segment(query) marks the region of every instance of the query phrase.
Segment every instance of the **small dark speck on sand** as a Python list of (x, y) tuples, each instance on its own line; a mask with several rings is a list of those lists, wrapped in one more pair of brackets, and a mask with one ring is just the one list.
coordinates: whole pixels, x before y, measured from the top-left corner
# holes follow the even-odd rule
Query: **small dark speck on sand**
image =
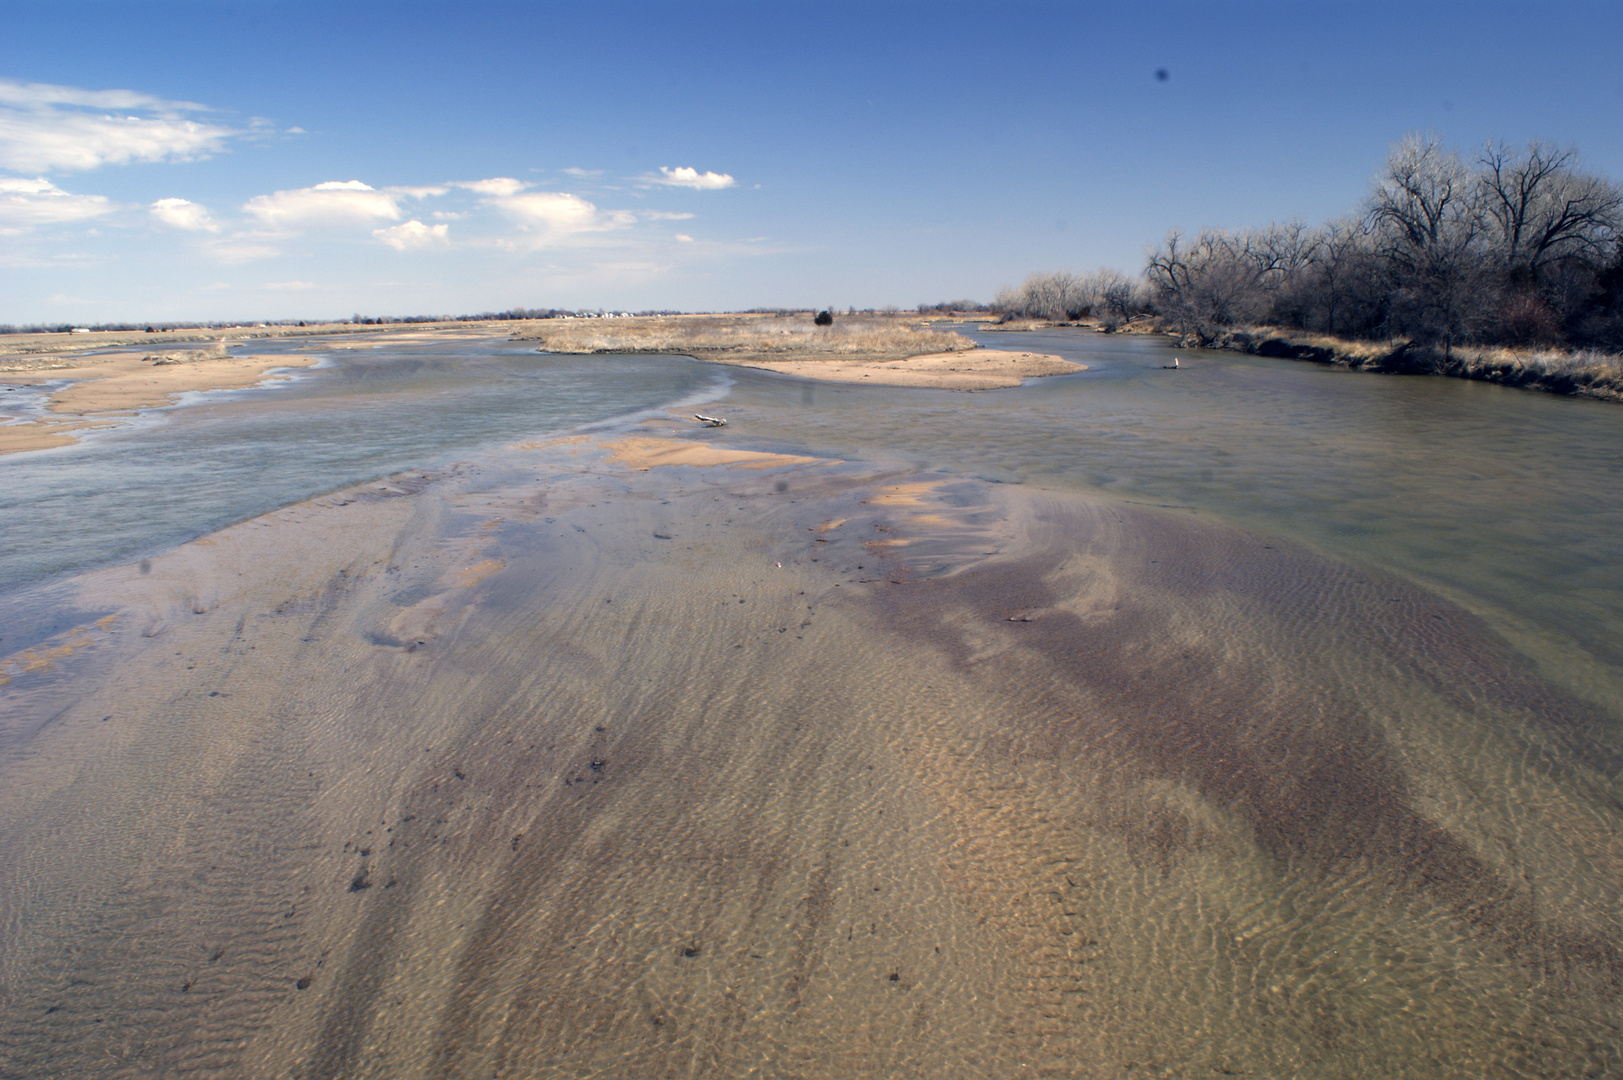
[(900, 977), (899, 972), (892, 972), (889, 976), (889, 981), (894, 982), (900, 981)]
[(354, 893), (369, 888), (371, 884), (368, 879), (369, 873), (364, 869), (353, 878), (349, 886), (348, 891)]
[(700, 954), (700, 948), (696, 946), (683, 947), (682, 956), (689, 959), (698, 957)]
[(666, 534), (654, 533), (653, 537), (657, 539), (666, 540), (670, 540), (674, 537)]
[(310, 977), (306, 976), (307, 977), (302, 977), (295, 982), (295, 989), (299, 990), (303, 990), (309, 987), (312, 981)]

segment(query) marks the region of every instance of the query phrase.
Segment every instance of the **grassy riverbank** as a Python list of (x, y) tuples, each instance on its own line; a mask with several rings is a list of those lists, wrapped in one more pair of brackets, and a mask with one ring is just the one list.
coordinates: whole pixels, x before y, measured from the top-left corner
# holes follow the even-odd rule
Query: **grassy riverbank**
[(1559, 394), (1623, 401), (1623, 356), (1596, 351), (1497, 346), (1462, 346), (1447, 350), (1402, 339), (1363, 341), (1269, 327), (1250, 327), (1228, 331), (1213, 340), (1184, 342), (1190, 347), (1223, 349), (1263, 356), (1310, 361), (1390, 374), (1432, 374), (1483, 381)]

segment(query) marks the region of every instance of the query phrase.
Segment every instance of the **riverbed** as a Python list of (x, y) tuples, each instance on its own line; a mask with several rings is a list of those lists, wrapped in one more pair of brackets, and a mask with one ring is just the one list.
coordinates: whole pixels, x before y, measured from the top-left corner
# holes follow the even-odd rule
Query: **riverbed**
[(1282, 361), (1172, 350), (1156, 339), (1050, 332), (984, 335), (990, 344), (1074, 358), (1090, 370), (982, 394), (832, 385), (673, 358), (538, 357), (512, 345), (344, 343), (288, 384), (202, 399), (74, 447), (2, 460), (6, 581), (0, 727), (0, 1074), (125, 1076), (1054, 1075), (1598, 1076), (1619, 1068), (1623, 855), (1619, 720), (1623, 718), (1623, 412), (1460, 381), (1380, 377)]

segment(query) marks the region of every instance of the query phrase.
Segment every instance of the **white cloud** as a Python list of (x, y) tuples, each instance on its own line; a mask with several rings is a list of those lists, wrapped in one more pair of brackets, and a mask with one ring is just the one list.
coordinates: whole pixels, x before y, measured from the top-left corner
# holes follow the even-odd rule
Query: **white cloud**
[(576, 167), (568, 167), (560, 170), (566, 174), (581, 179), (588, 179), (597, 177), (602, 175), (604, 170), (592, 170)]
[(155, 201), (149, 208), (151, 215), (162, 223), (187, 231), (196, 231), (219, 232), (219, 226), (213, 222), (206, 208), (199, 204), (180, 198), (166, 198)]
[(301, 127), (297, 126), (286, 128), (285, 134), (305, 134), (308, 132)]
[(171, 112), (206, 111), (206, 107), (195, 103), (167, 101), (134, 91), (124, 90), (91, 91), (73, 87), (39, 83), (21, 84), (11, 80), (0, 79), (0, 105), (23, 107), (42, 107), (54, 105), (66, 105), (125, 111), (141, 109)]
[(674, 237), (675, 240), (682, 243), (694, 243), (694, 238), (686, 234), (677, 233)]
[(106, 197), (97, 195), (77, 195), (62, 190), (43, 178), (29, 179), (0, 177), (0, 235), (14, 235), (39, 226), (88, 220), (110, 212), (115, 207)]
[(683, 187), (701, 190), (717, 190), (735, 186), (736, 182), (732, 176), (708, 171), (701, 173), (691, 167), (660, 167), (660, 177), (648, 177), (651, 182), (667, 186)]
[(417, 220), (413, 219), (399, 225), (374, 230), (372, 235), (398, 250), (419, 249), (445, 243), (448, 239), (448, 225), (442, 224), (428, 226)]
[(500, 177), (473, 181), (451, 182), (449, 186), (464, 189), (488, 196), (504, 197), (513, 195), (526, 189), (530, 185), (513, 178)]
[(254, 197), (245, 204), (243, 209), (268, 225), (289, 227), (319, 225), (367, 224), (381, 220), (396, 221), (402, 216), (394, 194), (374, 189), (362, 181), (327, 181), (312, 187), (282, 191)]
[(293, 280), (293, 281), (267, 283), (263, 285), (264, 289), (272, 291), (293, 292), (306, 291), (318, 288), (317, 283)]
[[(186, 114), (205, 111), (203, 106), (186, 102), (170, 102), (129, 90), (94, 91), (48, 84), (23, 84), (0, 79), (0, 167), (27, 172), (84, 171), (106, 164), (196, 159), (224, 149), (225, 140), (240, 133), (225, 126), (188, 119)], [(119, 115), (95, 112), (106, 109), (119, 109)]]
[(630, 211), (602, 211), (590, 202), (572, 194), (551, 192), (526, 192), (507, 196), (486, 198), (486, 203), (503, 211), (520, 222), (525, 228), (540, 230), (549, 241), (566, 235), (623, 228), (634, 223), (636, 215)]
[(398, 195), (418, 199), (444, 195), (448, 189), (446, 185), (423, 186), (402, 186), (397, 185), (387, 187), (383, 190), (392, 195)]
[(648, 220), (686, 220), (694, 218), (695, 214), (688, 212), (644, 211), (639, 215)]

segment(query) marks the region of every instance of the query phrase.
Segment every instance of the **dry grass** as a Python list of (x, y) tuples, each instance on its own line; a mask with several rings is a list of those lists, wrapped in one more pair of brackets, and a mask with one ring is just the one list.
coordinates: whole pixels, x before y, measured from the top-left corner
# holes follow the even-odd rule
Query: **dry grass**
[(1396, 352), (1408, 343), (1403, 340), (1368, 341), (1343, 338), (1307, 332), (1286, 331), (1269, 327), (1258, 327), (1252, 331), (1258, 334), (1269, 334), (1287, 338), (1293, 343), (1331, 351), (1339, 357), (1372, 362)]
[(1364, 341), (1271, 327), (1249, 327), (1226, 334), (1208, 346), (1260, 354), (1342, 365), (1358, 369), (1415, 374), (1437, 374), (1563, 394), (1623, 401), (1623, 356), (1592, 350), (1569, 350), (1527, 347), (1459, 346), (1445, 356), (1442, 350), (1401, 339)]
[(1592, 350), (1573, 351), (1532, 348), (1491, 347), (1475, 350), (1456, 350), (1443, 372), (1465, 377), (1578, 395), (1623, 400), (1623, 356)]
[(957, 333), (920, 328), (905, 321), (880, 317), (845, 317), (828, 327), (815, 326), (810, 316), (686, 316), (554, 320), (533, 324), (515, 337), (538, 342), (540, 351), (562, 353), (654, 353), (692, 355), (735, 361), (772, 360), (896, 360), (922, 355), (975, 349), (975, 344)]

